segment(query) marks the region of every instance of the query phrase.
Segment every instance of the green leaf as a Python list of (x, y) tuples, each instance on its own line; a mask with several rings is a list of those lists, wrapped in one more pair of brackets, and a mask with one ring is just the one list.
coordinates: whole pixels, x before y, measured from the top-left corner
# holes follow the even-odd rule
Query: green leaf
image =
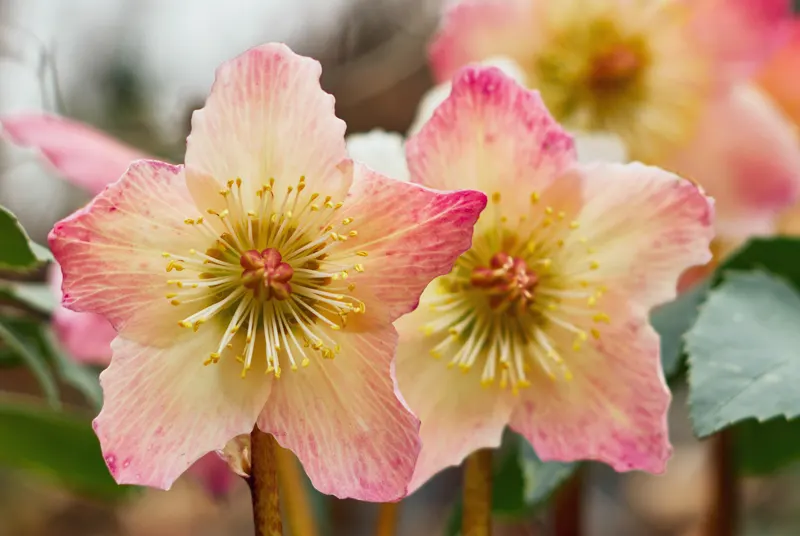
[(47, 328), (43, 333), (43, 341), (47, 348), (48, 354), (53, 362), (59, 377), (62, 381), (78, 390), (98, 411), (102, 405), (102, 391), (99, 382), (98, 374), (92, 369), (77, 362), (62, 351), (51, 329)]
[(725, 273), (730, 270), (744, 271), (757, 269), (769, 272), (776, 275), (782, 276), (791, 283), (800, 288), (800, 265), (797, 261), (800, 257), (800, 238), (778, 237), (752, 239), (728, 258), (715, 272), (713, 286), (717, 286), (721, 281)]
[[(46, 360), (46, 349), (41, 345), (42, 338), (41, 325), (34, 323), (12, 323), (5, 319), (0, 319), (0, 338), (7, 349), (20, 359), (21, 363), (25, 365), (34, 375), (39, 383), (46, 398), (51, 406), (60, 407), (59, 388)], [(23, 325), (24, 329), (16, 330)]]
[(790, 420), (780, 417), (762, 423), (752, 419), (740, 423), (735, 426), (734, 443), (739, 470), (745, 474), (754, 475), (763, 475), (772, 473), (793, 462), (800, 460), (800, 419)]
[(56, 304), (56, 298), (53, 292), (47, 285), (39, 283), (17, 282), (2, 282), (0, 285), (0, 300), (5, 300), (22, 303), (26, 307), (48, 315), (52, 313)]
[(567, 463), (559, 462), (544, 462), (540, 460), (531, 446), (527, 441), (520, 440), (520, 462), (525, 484), (523, 492), (525, 502), (529, 507), (536, 508), (544, 504), (560, 486), (566, 482), (575, 472), (580, 465), (576, 462)]
[(20, 468), (51, 479), (72, 490), (101, 498), (116, 498), (128, 493), (132, 488), (117, 485), (111, 477), (103, 460), (100, 448), (88, 417), (69, 414), (23, 404), (19, 402), (0, 399), (0, 452), (0, 463), (9, 467)]
[(5, 208), (0, 206), (0, 269), (19, 271), (31, 270), (44, 262), (53, 260), (51, 253), (44, 247), (32, 242), (14, 215)]
[(696, 434), (703, 437), (741, 421), (753, 418), (764, 421), (780, 416), (790, 419), (800, 415), (800, 360), (797, 355), (800, 344), (800, 296), (793, 287), (783, 280), (762, 272), (729, 272), (720, 286), (711, 291), (694, 327), (687, 333), (686, 340), (689, 357), (690, 412)]
[(667, 379), (671, 379), (681, 370), (682, 358), (684, 354), (684, 335), (692, 326), (698, 317), (698, 308), (705, 299), (710, 287), (710, 281), (705, 281), (696, 285), (673, 301), (655, 308), (650, 315), (651, 323), (660, 336), (662, 366)]

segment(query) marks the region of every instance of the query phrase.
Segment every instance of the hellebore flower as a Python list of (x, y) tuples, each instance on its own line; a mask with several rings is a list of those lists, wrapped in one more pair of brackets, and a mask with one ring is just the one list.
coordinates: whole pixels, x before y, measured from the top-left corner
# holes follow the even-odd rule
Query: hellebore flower
[(526, 90), (495, 68), (466, 67), (456, 76), (451, 95), (406, 147), (411, 181), (445, 190), (464, 187), (485, 191), (492, 200), (477, 222), (471, 249), (459, 258), (451, 273), (437, 279), (425, 290), (418, 309), (397, 322), (401, 338), (396, 367), (401, 394), (421, 421), (422, 450), (411, 486), (412, 491), (445, 466), (457, 464), (475, 449), (497, 446), (506, 424), (525, 437), (543, 460), (595, 459), (609, 464), (619, 471), (637, 469), (661, 473), (670, 454), (666, 418), (670, 397), (661, 369), (659, 339), (647, 319), (651, 307), (675, 298), (677, 277), (688, 267), (708, 262), (714, 203), (693, 183), (658, 168), (638, 164), (578, 164), (571, 137), (551, 118), (537, 92)]
[(750, 236), (774, 233), (778, 214), (797, 199), (800, 185), (800, 153), (795, 146), (795, 135), (772, 104), (747, 85), (788, 34), (791, 10), (789, 0), (642, 0), (628, 3), (615, 0), (464, 0), (450, 7), (430, 48), (430, 60), (437, 79), (445, 82), (464, 64), (502, 55), (518, 63), (527, 87), (537, 89), (555, 118), (571, 131), (612, 132), (624, 141), (631, 159), (660, 166), (701, 183), (717, 201), (717, 233), (727, 241), (739, 243)]
[(448, 272), (458, 256), (470, 246), (472, 226), (487, 202), (482, 192), (438, 192), (381, 176), (346, 158), (343, 122), (334, 116), (332, 97), (321, 90), (319, 62), (296, 55), (283, 45), (271, 44), (255, 48), (220, 66), (205, 108), (194, 113), (184, 166), (140, 160), (85, 208), (55, 225), (50, 237), (51, 247), (64, 272), (64, 305), (74, 310), (100, 313), (120, 332), (112, 344), (112, 363), (101, 376), (106, 402), (94, 425), (108, 466), (117, 481), (167, 488), (196, 459), (257, 426), (297, 455), (316, 488), (325, 493), (374, 501), (389, 501), (404, 496), (419, 449), (418, 422), (395, 392), (393, 363), (397, 334), (391, 322), (416, 307), (421, 290), (436, 276)]

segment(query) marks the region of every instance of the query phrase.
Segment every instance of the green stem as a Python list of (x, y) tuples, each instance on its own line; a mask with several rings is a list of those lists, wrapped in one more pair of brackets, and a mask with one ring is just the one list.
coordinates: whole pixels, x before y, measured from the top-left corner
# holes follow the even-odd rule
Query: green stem
[(579, 536), (582, 534), (583, 522), (583, 502), (582, 498), (583, 484), (583, 468), (579, 468), (556, 494), (554, 501), (554, 536)]
[(725, 429), (710, 438), (713, 469), (713, 495), (703, 534), (709, 536), (732, 536), (737, 533), (740, 505), (740, 485), (735, 466), (734, 453), (734, 438), (732, 429)]
[(60, 409), (61, 405), (59, 394), (58, 387), (52, 375), (44, 363), (44, 358), (37, 356), (29, 349), (28, 345), (18, 338), (5, 323), (0, 322), (0, 337), (10, 349), (16, 353), (25, 363), (37, 379), (49, 404), (56, 409)]
[(392, 503), (383, 503), (379, 505), (379, 509), (377, 527), (375, 532), (376, 536), (395, 536), (397, 532), (397, 525), (399, 514), (400, 502), (396, 502)]

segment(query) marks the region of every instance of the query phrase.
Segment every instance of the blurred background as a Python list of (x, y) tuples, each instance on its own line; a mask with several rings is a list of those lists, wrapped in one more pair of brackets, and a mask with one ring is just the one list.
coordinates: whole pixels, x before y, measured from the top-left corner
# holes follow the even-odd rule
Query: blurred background
[[(175, 161), (181, 161), (191, 112), (203, 104), (218, 64), (250, 47), (268, 41), (286, 41), (296, 52), (319, 59), (323, 65), (323, 87), (336, 97), (338, 115), (347, 122), (350, 134), (376, 128), (404, 132), (412, 121), (419, 99), (432, 85), (425, 58), (425, 46), (437, 24), (441, 0), (79, 0), (0, 0), (0, 113), (44, 110), (84, 121), (144, 151)], [(231, 492), (216, 498), (192, 478), (183, 477), (171, 492), (137, 491), (121, 497), (80, 496), (54, 484), (54, 480), (0, 464), (0, 536), (112, 536), (251, 535), (251, 506), (246, 484), (236, 481)], [(603, 467), (591, 466), (585, 474), (587, 535), (617, 535), (692, 536), (697, 532), (710, 500), (709, 475), (712, 460), (707, 446), (692, 439), (682, 386), (678, 384), (671, 422), (676, 451), (666, 475), (658, 478), (639, 474), (620, 476)], [(0, 203), (15, 212), (34, 240), (42, 242), (54, 222), (85, 203), (88, 195), (64, 182), (31, 151), (0, 144)], [(780, 476), (745, 480), (744, 503), (747, 535), (800, 535), (800, 470), (781, 471)], [(457, 470), (444, 473), (402, 504), (399, 535), (444, 535), (460, 485)], [(372, 535), (377, 507), (315, 496), (315, 503), (330, 535)], [(36, 380), (25, 367), (0, 368), (0, 391), (19, 397), (40, 397)], [(543, 511), (537, 521), (498, 517), (497, 535), (543, 535), (548, 516)], [(66, 384), (61, 390), (64, 403), (88, 407), (81, 396)], [(0, 442), (15, 442), (13, 430), (0, 427)]]

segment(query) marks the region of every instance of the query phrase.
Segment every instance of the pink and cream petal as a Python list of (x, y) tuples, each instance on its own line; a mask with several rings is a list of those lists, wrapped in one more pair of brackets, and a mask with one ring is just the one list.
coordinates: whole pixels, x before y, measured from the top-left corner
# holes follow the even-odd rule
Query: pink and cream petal
[(773, 232), (776, 216), (795, 202), (800, 194), (800, 154), (796, 130), (765, 96), (754, 87), (741, 85), (735, 88), (724, 98), (709, 106), (693, 141), (665, 165), (678, 173), (698, 181), (717, 202), (717, 232), (734, 239)]
[(44, 158), (70, 182), (89, 191), (93, 195), (99, 193), (110, 183), (119, 179), (133, 161), (147, 157), (144, 153), (120, 142), (105, 134), (87, 125), (68, 119), (43, 113), (33, 113), (0, 117), (0, 124), (8, 138), (16, 144), (34, 148), (40, 151)]
[(709, 244), (713, 236), (713, 202), (695, 184), (657, 168), (634, 163), (630, 164), (599, 164), (576, 167), (573, 173), (583, 181), (584, 205), (577, 218), (580, 227), (570, 234), (563, 251), (564, 264), (571, 267), (569, 276), (576, 286), (579, 281), (603, 285), (623, 293), (645, 310), (675, 298), (678, 279), (681, 273), (692, 266), (703, 265), (711, 259)]
[[(438, 106), (447, 99), (451, 92), (452, 86), (451, 81), (447, 80), (432, 88), (424, 94), (418, 106), (415, 118), (407, 133), (409, 137), (415, 134), (421, 130), (423, 126), (433, 115)], [(497, 56), (480, 62), (480, 66), (491, 66), (496, 67), (522, 85), (526, 85), (526, 81), (527, 77), (522, 67), (513, 60), (504, 56)]]
[(215, 206), (222, 201), (217, 193), (222, 183), (241, 177), (244, 189), (254, 195), (257, 189), (275, 179), (275, 194), (282, 194), (289, 186), (296, 187), (300, 178), (304, 176), (308, 190), (341, 199), (349, 186), (350, 177), (336, 166), (347, 157), (344, 139), (345, 124), (334, 115), (334, 98), (321, 89), (319, 81), (321, 70), (319, 62), (296, 54), (284, 45), (272, 43), (253, 48), (224, 64), (217, 70), (216, 79), (204, 108), (195, 112), (192, 119), (192, 132), (187, 141), (186, 163), (189, 186), (200, 207)]
[(469, 67), (460, 71), (453, 84), (452, 92), (418, 134), (407, 141), (406, 150), (412, 181), (429, 187), (447, 190), (465, 188), (505, 194), (509, 202), (518, 201), (507, 216), (511, 218), (529, 213), (530, 192), (543, 190), (575, 162), (576, 157), (572, 139), (551, 117), (537, 92), (527, 90), (495, 67)]
[[(414, 309), (422, 292), (431, 280), (450, 271), (457, 258), (469, 248), (472, 241), (473, 227), (486, 203), (486, 196), (480, 192), (468, 190), (442, 192), (407, 182), (386, 178), (361, 165), (356, 164), (353, 186), (342, 214), (343, 218), (354, 220), (350, 225), (358, 234), (345, 242), (348, 254), (359, 261), (360, 265), (349, 279), (356, 285), (356, 294), (362, 286), (377, 300), (367, 304), (367, 310), (377, 307), (387, 312), (391, 320)], [(359, 258), (357, 252), (367, 252), (366, 256)]]
[(784, 42), (789, 35), (792, 9), (790, 0), (676, 0), (684, 5), (688, 12), (688, 38), (697, 43), (699, 53), (709, 55), (715, 63), (715, 74), (723, 78), (722, 83), (740, 81), (754, 75), (761, 63), (768, 59)]
[(376, 502), (395, 501), (405, 495), (420, 448), (419, 422), (410, 412), (395, 388), (393, 358), (398, 335), (390, 324), (365, 317), (357, 319), (335, 335), (341, 344), (341, 352), (332, 360), (315, 360), (307, 367), (294, 372), (288, 371), (274, 384), (269, 401), (258, 421), (259, 429), (274, 435), (280, 444), (297, 455), (315, 488), (324, 493), (340, 497)]
[[(204, 252), (214, 240), (195, 228), (184, 223), (184, 219), (200, 216), (185, 186), (183, 168), (154, 161), (138, 161), (131, 166), (122, 179), (108, 187), (87, 206), (55, 225), (49, 236), (50, 246), (63, 271), (63, 304), (74, 311), (98, 313), (104, 316), (120, 331), (138, 332), (152, 344), (167, 326), (176, 327), (183, 307), (172, 307), (164, 296), (169, 290), (167, 280), (181, 278), (179, 271), (166, 272), (169, 260), (163, 256), (164, 252), (187, 253), (192, 247)], [(137, 335), (137, 340), (148, 343)]]
[(530, 0), (463, 0), (452, 5), (445, 13), (441, 26), (429, 49), (429, 58), (434, 75), (439, 82), (449, 81), (462, 66), (497, 56), (505, 56), (522, 64), (529, 59), (543, 35), (536, 26), (542, 19), (535, 8), (537, 3)]
[(218, 343), (221, 330), (208, 326), (177, 344), (167, 348), (156, 348), (142, 345), (119, 337), (112, 343), (113, 357), (111, 365), (100, 375), (105, 399), (103, 409), (94, 422), (94, 428), (100, 441), (105, 460), (113, 477), (119, 484), (136, 484), (168, 489), (177, 478), (202, 456), (212, 451), (222, 450), (231, 438), (251, 431), (268, 398), (272, 381), (265, 378), (262, 367), (242, 379), (240, 363), (231, 358), (222, 359), (217, 365), (203, 366), (203, 360), (210, 348)]
[(418, 310), (399, 319), (396, 324), (400, 337), (397, 361), (397, 381), (401, 392), (410, 408), (421, 421), (420, 435), (422, 447), (408, 492), (416, 490), (434, 475), (447, 467), (460, 464), (466, 456), (478, 449), (498, 447), (505, 427), (518, 400), (508, 391), (480, 387), (482, 367), (474, 367), (467, 372), (450, 368), (446, 359), (434, 359), (429, 351), (441, 340), (423, 334), (420, 328), (436, 316), (422, 304)]
[[(671, 397), (662, 374), (659, 352), (659, 337), (647, 323), (646, 316), (638, 307), (631, 310), (616, 296), (608, 297), (617, 301), (611, 309), (612, 324), (604, 329), (600, 339), (584, 346), (580, 352), (561, 351), (573, 377), (570, 381), (560, 377), (554, 381), (543, 375), (529, 375), (532, 385), (520, 392), (519, 402), (510, 420), (510, 427), (530, 441), (540, 458), (546, 461), (596, 460), (609, 464), (617, 471), (640, 470), (661, 474), (671, 453), (667, 425), (667, 412)], [(568, 349), (573, 345), (570, 337), (560, 341), (556, 332), (551, 334), (553, 344), (558, 348)]]

